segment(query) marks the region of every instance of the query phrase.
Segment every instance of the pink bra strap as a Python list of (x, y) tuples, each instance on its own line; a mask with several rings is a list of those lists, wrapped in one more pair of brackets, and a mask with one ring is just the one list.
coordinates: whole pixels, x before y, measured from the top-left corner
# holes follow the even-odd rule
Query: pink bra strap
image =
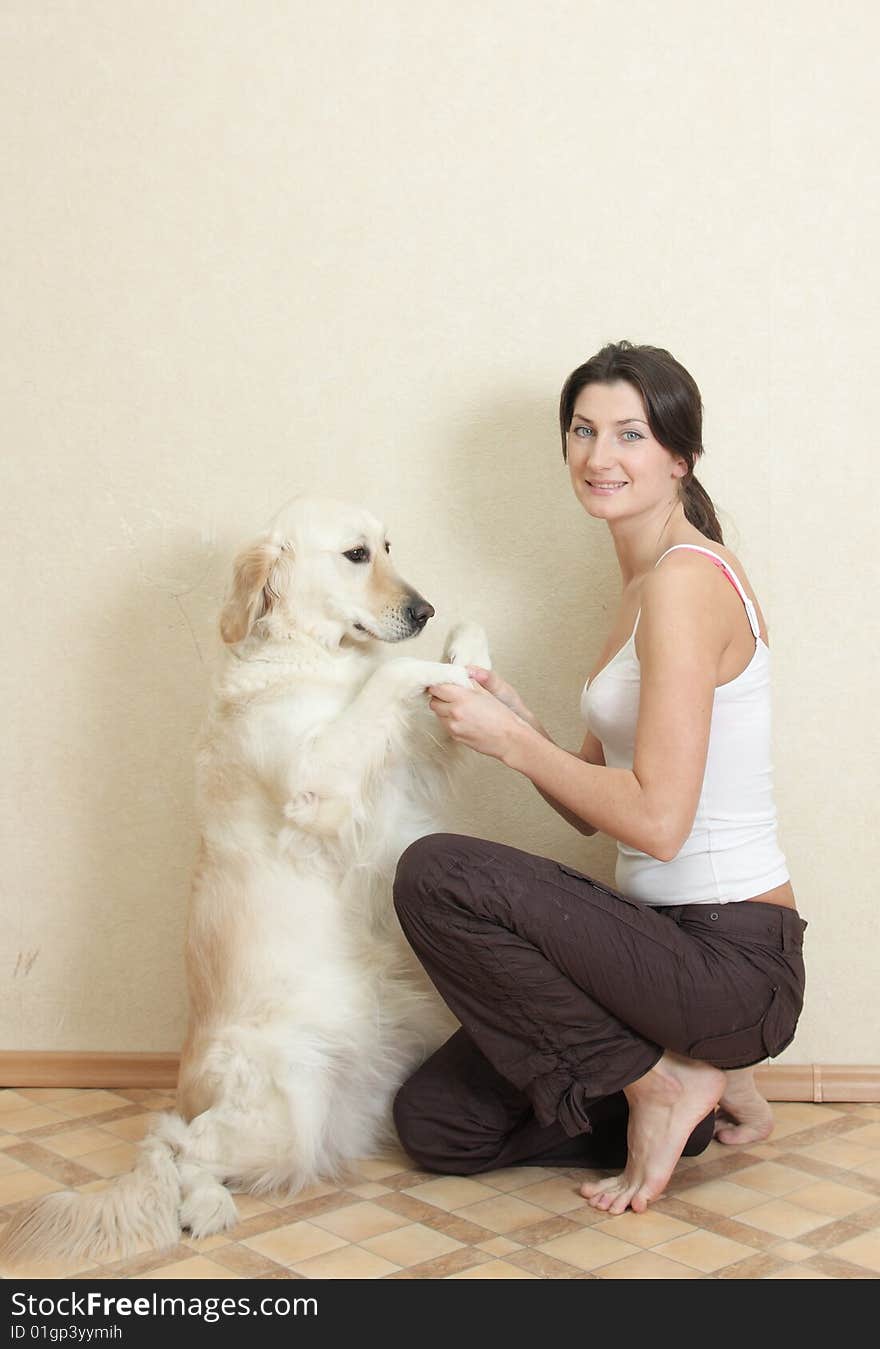
[(727, 580), (734, 588), (740, 594), (739, 588), (733, 579), (726, 565), (718, 558), (712, 556), (710, 559), (716, 567), (720, 569)]
[(711, 550), (698, 545), (688, 544), (677, 544), (667, 549), (655, 563), (655, 568), (668, 553), (680, 549), (685, 549), (701, 553), (708, 557), (716, 567), (720, 568), (728, 581), (736, 590), (744, 605), (753, 635), (757, 641), (760, 637), (760, 626), (754, 604), (746, 594), (734, 572), (724, 560)]

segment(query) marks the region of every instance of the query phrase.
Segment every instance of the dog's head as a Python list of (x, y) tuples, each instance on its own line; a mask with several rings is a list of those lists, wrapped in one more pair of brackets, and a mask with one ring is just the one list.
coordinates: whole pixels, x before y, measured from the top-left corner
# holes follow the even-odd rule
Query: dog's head
[(418, 633), (434, 613), (432, 606), (396, 573), (389, 557), (390, 547), (383, 525), (363, 509), (336, 500), (299, 497), (282, 509), (269, 532), (243, 551), (236, 560), (231, 591), (221, 615), (220, 628), (224, 643), (235, 645), (254, 632), (265, 638), (287, 638), (296, 632), (310, 633), (332, 648), (344, 640), (397, 642)]

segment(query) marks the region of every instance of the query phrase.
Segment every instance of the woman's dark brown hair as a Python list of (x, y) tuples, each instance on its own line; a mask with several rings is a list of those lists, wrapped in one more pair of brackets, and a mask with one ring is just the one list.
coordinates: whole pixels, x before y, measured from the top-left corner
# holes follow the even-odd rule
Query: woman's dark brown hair
[(652, 435), (670, 453), (685, 460), (688, 470), (678, 484), (686, 519), (709, 539), (723, 544), (723, 535), (712, 501), (694, 475), (694, 464), (704, 451), (702, 440), (702, 402), (699, 390), (692, 376), (667, 350), (649, 345), (636, 345), (624, 340), (605, 345), (598, 353), (571, 373), (563, 386), (559, 407), (563, 456), (567, 461), (567, 437), (577, 396), (586, 385), (623, 380), (634, 386), (641, 396)]

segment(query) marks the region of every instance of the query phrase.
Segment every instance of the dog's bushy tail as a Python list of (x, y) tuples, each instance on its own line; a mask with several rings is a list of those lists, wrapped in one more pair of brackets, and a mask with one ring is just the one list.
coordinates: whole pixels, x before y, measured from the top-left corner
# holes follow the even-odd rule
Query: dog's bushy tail
[(233, 1224), (237, 1213), (231, 1196), (214, 1176), (183, 1155), (188, 1127), (178, 1114), (157, 1115), (152, 1132), (140, 1143), (134, 1169), (97, 1193), (62, 1192), (50, 1194), (25, 1206), (13, 1217), (0, 1239), (0, 1264), (7, 1266), (48, 1259), (114, 1259), (130, 1254), (140, 1241), (159, 1249), (177, 1244), (184, 1224), (201, 1236)]

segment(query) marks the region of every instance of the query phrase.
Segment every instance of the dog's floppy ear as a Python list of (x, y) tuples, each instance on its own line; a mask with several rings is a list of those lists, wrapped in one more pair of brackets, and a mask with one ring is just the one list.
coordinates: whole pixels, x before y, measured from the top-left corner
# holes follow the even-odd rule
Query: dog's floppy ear
[(289, 550), (280, 536), (273, 536), (252, 545), (239, 554), (235, 562), (231, 591), (220, 616), (220, 633), (225, 644), (234, 645), (248, 636), (257, 620), (271, 612), (279, 597), (277, 568), (282, 555)]

